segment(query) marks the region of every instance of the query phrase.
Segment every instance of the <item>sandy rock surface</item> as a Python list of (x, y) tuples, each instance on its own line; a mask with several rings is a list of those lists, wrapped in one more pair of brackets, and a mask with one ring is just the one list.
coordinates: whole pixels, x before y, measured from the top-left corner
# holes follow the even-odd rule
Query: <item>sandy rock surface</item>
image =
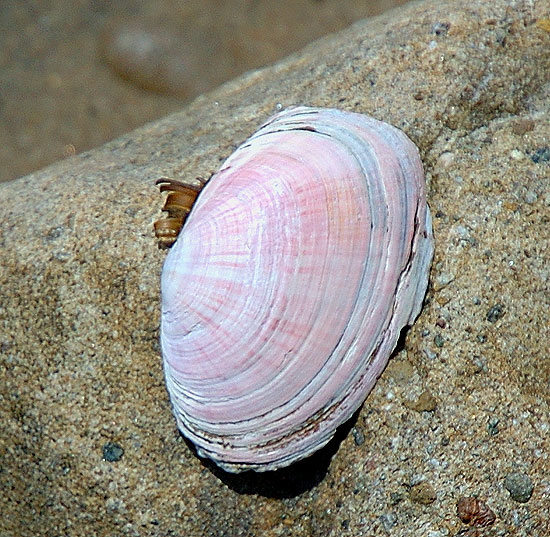
[[(1, 401), (1, 535), (271, 536), (414, 535), (441, 537), (456, 535), (549, 535), (550, 467), (548, 236), (550, 155), (548, 93), (550, 22), (542, 2), (468, 1), (414, 3), (319, 41), (273, 67), (247, 75), (193, 102), (179, 113), (142, 128), (96, 150), (63, 161), (17, 181), (0, 185), (0, 355), (2, 362)], [(368, 113), (402, 128), (420, 147), (427, 174), (429, 201), (434, 217), (436, 252), (425, 308), (353, 422), (322, 453), (288, 470), (272, 474), (231, 476), (202, 463), (178, 433), (165, 392), (158, 344), (160, 272), (164, 254), (158, 250), (151, 229), (163, 203), (153, 183), (157, 177), (208, 177), (228, 154), (277, 109), (293, 104), (332, 106)], [(485, 507), (463, 501), (457, 516), (459, 499), (478, 496)]]

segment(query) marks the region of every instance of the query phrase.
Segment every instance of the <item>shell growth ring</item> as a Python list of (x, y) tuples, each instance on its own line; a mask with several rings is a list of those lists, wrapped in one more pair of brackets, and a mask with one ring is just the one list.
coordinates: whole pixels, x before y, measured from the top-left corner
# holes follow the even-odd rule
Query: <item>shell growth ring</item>
[(330, 441), (337, 427), (350, 418), (366, 397), (383, 370), (404, 326), (412, 324), (421, 310), (433, 251), (431, 217), (426, 201), (423, 169), (417, 148), (399, 129), (365, 115), (330, 109), (298, 107), (285, 110), (271, 118), (227, 159), (218, 172), (205, 184), (166, 259), (161, 278), (162, 296), (161, 342), (167, 387), (180, 431), (196, 445), (199, 455), (210, 458), (227, 471), (279, 469), (311, 454)]

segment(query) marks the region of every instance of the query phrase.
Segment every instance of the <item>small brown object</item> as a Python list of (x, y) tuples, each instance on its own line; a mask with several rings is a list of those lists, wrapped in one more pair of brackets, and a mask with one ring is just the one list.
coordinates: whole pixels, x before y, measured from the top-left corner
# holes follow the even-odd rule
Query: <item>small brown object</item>
[(431, 484), (427, 482), (422, 482), (418, 484), (413, 486), (410, 491), (410, 495), (411, 501), (425, 505), (431, 504), (436, 500), (437, 496)]
[(530, 131), (534, 129), (535, 125), (535, 121), (531, 119), (526, 118), (522, 118), (513, 123), (512, 128), (512, 133), (519, 135), (523, 135)]
[(430, 392), (426, 390), (414, 401), (405, 401), (404, 403), (406, 407), (410, 409), (418, 412), (422, 412), (426, 411), (430, 412), (436, 410), (437, 402), (435, 398)]
[(171, 247), (175, 242), (180, 231), (185, 221), (202, 186), (197, 186), (185, 184), (177, 180), (168, 178), (160, 178), (154, 183), (160, 186), (160, 192), (168, 192), (162, 211), (167, 212), (167, 217), (157, 220), (154, 224), (155, 234), (158, 240), (159, 248), (164, 249)]
[(496, 516), (493, 511), (489, 508), (485, 502), (474, 497), (461, 497), (457, 503), (457, 516), (465, 523), (474, 526), (483, 527), (491, 525), (495, 522)]

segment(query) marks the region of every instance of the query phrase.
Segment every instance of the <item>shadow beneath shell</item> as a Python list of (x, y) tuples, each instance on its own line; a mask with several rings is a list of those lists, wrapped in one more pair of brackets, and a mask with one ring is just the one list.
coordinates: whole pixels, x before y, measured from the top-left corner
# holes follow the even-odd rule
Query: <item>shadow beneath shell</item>
[[(337, 429), (334, 436), (328, 444), (308, 457), (289, 466), (278, 470), (261, 472), (248, 471), (236, 474), (225, 471), (209, 460), (200, 458), (203, 465), (232, 490), (240, 494), (253, 494), (278, 499), (295, 497), (317, 486), (326, 476), (331, 460), (338, 450), (341, 443), (347, 436), (357, 420), (360, 410), (358, 409), (351, 418)], [(193, 444), (185, 438), (186, 443), (196, 456), (196, 451)]]

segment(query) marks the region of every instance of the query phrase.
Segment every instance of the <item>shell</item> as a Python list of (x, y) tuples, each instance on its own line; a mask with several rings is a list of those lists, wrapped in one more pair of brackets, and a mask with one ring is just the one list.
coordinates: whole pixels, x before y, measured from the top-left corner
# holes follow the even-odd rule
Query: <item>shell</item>
[(155, 234), (158, 240), (159, 249), (165, 249), (171, 247), (174, 243), (201, 189), (199, 185), (185, 184), (176, 180), (168, 178), (160, 178), (154, 183), (160, 186), (160, 192), (169, 192), (162, 210), (167, 213), (167, 217), (156, 221), (154, 225)]
[(210, 458), (227, 471), (279, 469), (307, 456), (322, 447), (363, 402), (385, 366), (403, 327), (412, 324), (421, 309), (433, 252), (431, 220), (425, 196), (422, 166), (416, 147), (399, 129), (364, 115), (336, 110), (299, 107), (285, 110), (269, 120), (228, 158), (200, 193), (177, 240), (166, 259), (161, 279), (162, 293), (161, 341), (167, 386), (179, 428), (196, 446), (199, 455)]

